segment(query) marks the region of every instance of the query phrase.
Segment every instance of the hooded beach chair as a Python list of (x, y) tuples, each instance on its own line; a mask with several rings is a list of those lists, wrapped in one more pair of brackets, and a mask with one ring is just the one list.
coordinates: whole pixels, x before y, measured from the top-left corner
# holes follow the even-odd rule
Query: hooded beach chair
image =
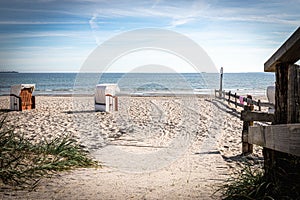
[(118, 110), (118, 99), (116, 95), (117, 92), (119, 92), (119, 88), (117, 84), (98, 84), (100, 85), (96, 85), (95, 98), (95, 111), (103, 111), (107, 112), (116, 111)]

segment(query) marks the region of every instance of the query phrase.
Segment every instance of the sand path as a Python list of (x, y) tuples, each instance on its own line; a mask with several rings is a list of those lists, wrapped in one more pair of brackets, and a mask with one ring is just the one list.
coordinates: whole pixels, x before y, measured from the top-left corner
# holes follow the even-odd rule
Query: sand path
[[(219, 112), (221, 104), (215, 105), (210, 98), (175, 98), (157, 97), (153, 98), (141, 97), (130, 98), (126, 97), (120, 98), (120, 111), (113, 113), (107, 113), (93, 112), (93, 98), (51, 97), (37, 97), (37, 110), (21, 112), (9, 112), (8, 123), (15, 123), (16, 131), (20, 130), (34, 141), (43, 138), (50, 138), (54, 135), (65, 134), (71, 134), (87, 149), (94, 158), (102, 162), (103, 168), (79, 169), (62, 173), (50, 179), (44, 179), (35, 191), (12, 191), (4, 188), (0, 193), (0, 198), (5, 199), (196, 199), (220, 199), (220, 193), (214, 194), (218, 185), (228, 178), (238, 163), (225, 161), (222, 156), (235, 156), (240, 154), (240, 143), (241, 123), (239, 119), (226, 112)], [(1, 109), (8, 105), (8, 98), (1, 97)]]

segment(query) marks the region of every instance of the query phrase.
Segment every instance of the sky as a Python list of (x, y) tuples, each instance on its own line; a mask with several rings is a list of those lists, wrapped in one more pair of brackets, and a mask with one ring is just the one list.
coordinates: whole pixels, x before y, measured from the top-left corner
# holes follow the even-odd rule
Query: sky
[[(154, 28), (176, 32), (190, 39), (202, 48), (214, 64), (216, 69), (223, 67), (225, 72), (263, 72), (263, 65), (267, 60), (300, 25), (300, 0), (197, 0), (193, 1), (187, 0), (180, 1), (176, 0), (171, 1), (157, 0), (149, 1), (141, 0), (36, 0), (0, 0), (0, 71), (13, 70), (23, 72), (76, 72), (81, 71), (84, 64), (92, 52), (100, 46), (125, 33), (135, 30), (149, 28)], [(139, 65), (148, 66), (152, 64), (168, 66), (179, 72), (193, 72), (193, 68), (181, 57), (169, 51), (148, 49), (138, 49), (140, 51), (128, 52), (112, 61), (112, 65), (106, 68), (107, 72), (129, 72)], [(130, 45), (131, 40), (127, 40), (124, 44), (114, 45), (116, 52), (121, 45)], [(175, 37), (171, 39), (174, 48), (179, 46)]]

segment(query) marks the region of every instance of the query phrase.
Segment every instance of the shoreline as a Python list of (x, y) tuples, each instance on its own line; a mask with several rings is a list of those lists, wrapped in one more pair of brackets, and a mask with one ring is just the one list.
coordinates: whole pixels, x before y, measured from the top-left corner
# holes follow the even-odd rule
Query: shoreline
[[(182, 93), (160, 92), (137, 92), (129, 93), (125, 92), (116, 94), (116, 96), (120, 97), (124, 96), (125, 97), (186, 97), (192, 97), (190, 96), (199, 97), (213, 97), (215, 96), (214, 91), (203, 93), (191, 93), (193, 92), (188, 93), (180, 92)], [(34, 91), (33, 96), (40, 96), (67, 97), (85, 97), (83, 96), (90, 97), (94, 97), (95, 93), (39, 93), (35, 92)], [(243, 92), (236, 91), (232, 92), (231, 90), (232, 93), (236, 92), (238, 96), (239, 95), (242, 95), (247, 96), (245, 95), (250, 95), (253, 97), (266, 97), (266, 92), (247, 93)], [(0, 97), (5, 97), (10, 96), (9, 92), (4, 94), (0, 94)]]

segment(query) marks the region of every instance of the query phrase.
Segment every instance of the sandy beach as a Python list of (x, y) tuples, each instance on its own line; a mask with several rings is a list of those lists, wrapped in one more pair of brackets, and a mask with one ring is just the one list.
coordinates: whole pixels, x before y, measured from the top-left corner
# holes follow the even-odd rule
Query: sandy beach
[[(215, 192), (218, 186), (238, 170), (242, 159), (247, 159), (257, 163), (262, 161), (261, 148), (254, 146), (254, 155), (241, 158), (241, 144), (242, 122), (237, 114), (225, 105), (209, 96), (195, 97), (119, 97), (119, 111), (108, 113), (94, 111), (94, 97), (74, 97), (36, 96), (36, 109), (22, 112), (8, 112), (7, 123), (15, 126), (15, 131), (19, 131), (35, 143), (41, 140), (49, 140), (57, 136), (66, 134), (70, 135), (89, 153), (91, 157), (100, 162), (102, 166), (98, 168), (78, 169), (62, 173), (49, 179), (43, 179), (38, 187), (33, 191), (14, 191), (4, 187), (0, 192), (0, 199), (221, 199), (220, 194)], [(0, 99), (0, 109), (9, 109), (9, 97), (3, 96)], [(265, 96), (259, 98), (265, 101)]]

